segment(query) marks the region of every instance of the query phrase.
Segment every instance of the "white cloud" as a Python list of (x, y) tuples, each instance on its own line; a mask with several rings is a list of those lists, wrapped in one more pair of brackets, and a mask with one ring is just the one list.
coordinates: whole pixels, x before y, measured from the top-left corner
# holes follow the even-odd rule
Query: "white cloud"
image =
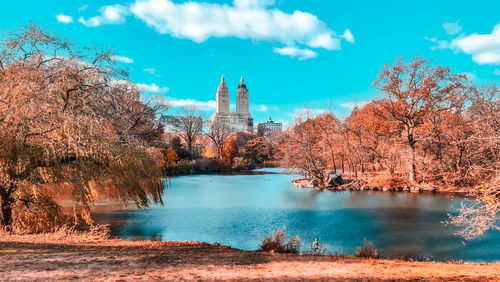
[(275, 4), (275, 1), (273, 0), (233, 0), (234, 6), (241, 7), (262, 7), (271, 6)]
[(500, 75), (500, 69), (496, 68), (493, 73), (495, 75)]
[(473, 61), (481, 65), (487, 64), (494, 65), (500, 65), (500, 52), (481, 52), (483, 53), (474, 54), (472, 57)]
[(349, 29), (346, 29), (343, 35), (343, 38), (347, 41), (351, 43), (355, 43), (355, 39), (353, 34), (352, 33)]
[(262, 104), (263, 105), (251, 105), (250, 109), (251, 113), (252, 111), (256, 112), (260, 112), (277, 111), (278, 109), (278, 107), (274, 106), (270, 106)]
[(471, 55), (473, 61), (481, 65), (487, 64), (494, 65), (500, 65), (500, 24), (497, 24), (493, 29), (492, 33), (488, 34), (479, 34), (475, 33), (464, 37), (459, 37), (452, 40), (450, 44), (450, 48), (454, 49), (461, 52)]
[(137, 17), (156, 29), (159, 33), (168, 34), (180, 38), (187, 38), (197, 42), (203, 42), (212, 37), (233, 37), (248, 39), (277, 42), (287, 45), (298, 44), (303, 44), (310, 47), (323, 48), (330, 50), (339, 48), (341, 38), (323, 22), (311, 14), (295, 10), (291, 15), (280, 10), (267, 8), (275, 1), (241, 0), (235, 1), (233, 6), (214, 4), (203, 2), (188, 2), (177, 4), (169, 0), (138, 0), (130, 6), (131, 12)]
[[(291, 14), (270, 6), (276, 5), (274, 0), (234, 0), (232, 5), (189, 1), (181, 3), (177, 3), (171, 0), (137, 0), (127, 7), (118, 4), (113, 6), (106, 6), (100, 9), (101, 16), (92, 17), (87, 20), (80, 18), (80, 22), (89, 27), (95, 27), (104, 24), (120, 24), (125, 22), (125, 17), (129, 12), (161, 34), (168, 34), (176, 38), (189, 39), (199, 43), (204, 42), (210, 38), (234, 37), (242, 39), (250, 39), (256, 41), (263, 41), (281, 44), (285, 47), (306, 50), (310, 48), (319, 48), (329, 50), (339, 50), (343, 39), (354, 44), (354, 37), (350, 30), (345, 30), (344, 34), (339, 34), (330, 28), (315, 15), (297, 10)], [(301, 56), (294, 56), (300, 59), (311, 58), (316, 56), (314, 51), (309, 50)]]
[(340, 106), (344, 108), (352, 110), (353, 109), (356, 107), (361, 108), (368, 104), (370, 102), (366, 101), (361, 101), (363, 102), (346, 102), (341, 104)]
[(463, 28), (460, 24), (459, 20), (455, 22), (446, 22), (442, 24), (442, 27), (448, 35), (455, 35), (461, 32)]
[(446, 49), (450, 48), (450, 42), (446, 40), (439, 40), (438, 38), (434, 37), (424, 37), (424, 39), (431, 42), (435, 43), (437, 44), (433, 46), (432, 45), (431, 50), (435, 50)]
[(115, 55), (111, 57), (114, 60), (122, 63), (126, 63), (129, 64), (134, 62), (134, 60), (128, 57), (116, 55)]
[(60, 14), (59, 14), (55, 16), (56, 20), (60, 23), (64, 24), (68, 24), (73, 22), (73, 17), (68, 15)]
[(161, 75), (159, 75), (156, 73), (156, 69), (152, 68), (147, 68), (143, 69), (143, 71), (157, 77), (161, 77)]
[(182, 108), (187, 106), (194, 107), (199, 110), (204, 111), (215, 111), (216, 109), (216, 101), (200, 101), (192, 99), (182, 99), (171, 97), (166, 97), (161, 101), (171, 107), (175, 107)]
[(88, 6), (89, 5), (82, 5), (84, 6), (80, 6), (78, 9), (78, 11), (83, 11), (87, 10)]
[(300, 60), (305, 60), (317, 57), (317, 53), (309, 49), (302, 49), (295, 47), (284, 47), (280, 48), (275, 48), (273, 49), (274, 53), (275, 53), (288, 56), (292, 58), (296, 58), (296, 57)]
[(154, 83), (150, 84), (148, 84), (136, 83), (136, 85), (139, 89), (142, 92), (156, 94), (161, 94), (166, 93), (169, 91), (169, 87), (160, 87)]
[(104, 6), (99, 9), (100, 16), (96, 16), (86, 19), (80, 17), (78, 21), (87, 27), (97, 27), (106, 24), (125, 24), (125, 17), (129, 14), (128, 7), (118, 4), (114, 5)]
[[(155, 102), (164, 104), (174, 108), (182, 108), (188, 106), (192, 106), (201, 111), (216, 111), (216, 101), (212, 100), (206, 101), (201, 101), (193, 99), (185, 99), (173, 97), (167, 96), (169, 97), (160, 97), (155, 99)], [(270, 110), (275, 110), (279, 109), (275, 106), (259, 105), (251, 105), (251, 112), (255, 111), (260, 112), (266, 112)], [(231, 110), (235, 110), (235, 106), (231, 104)]]

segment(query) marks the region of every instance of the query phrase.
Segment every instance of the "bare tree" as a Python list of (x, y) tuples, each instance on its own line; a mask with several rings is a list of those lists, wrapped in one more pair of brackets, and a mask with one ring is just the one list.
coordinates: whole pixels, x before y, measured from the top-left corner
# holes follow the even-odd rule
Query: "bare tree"
[(464, 166), (460, 181), (474, 186), (473, 194), (477, 199), (471, 203), (463, 203), (461, 213), (456, 216), (450, 215), (450, 223), (457, 225), (462, 229), (457, 233), (467, 239), (472, 239), (482, 234), (489, 229), (500, 229), (498, 225), (500, 208), (500, 88), (496, 85), (486, 85), (470, 96), (470, 106), (467, 111), (466, 118), (472, 131), (471, 137), (457, 141), (466, 148), (462, 157)]
[(340, 131), (340, 121), (338, 120), (333, 112), (329, 112), (319, 116), (316, 120), (316, 125), (319, 129), (322, 135), (321, 142), (329, 149), (324, 151), (327, 152), (329, 158), (332, 164), (333, 171), (337, 172), (336, 160), (335, 156), (339, 149), (334, 145), (338, 139), (338, 135)]
[(282, 149), (283, 153), (283, 158), (282, 162), (285, 167), (301, 169), (309, 173), (319, 181), (322, 182), (324, 178), (324, 171), (328, 161), (324, 153), (324, 148), (320, 142), (321, 140), (321, 134), (315, 123), (316, 123), (316, 119), (310, 119), (308, 114), (304, 115), (298, 115), (295, 119), (295, 125), (287, 131), (285, 133), (284, 137), (285, 141)]
[(224, 145), (231, 133), (229, 126), (225, 123), (221, 121), (214, 121), (210, 123), (206, 132), (206, 136), (210, 138), (214, 144), (216, 148), (217, 152), (217, 156), (218, 158), (222, 158), (223, 154)]
[(182, 115), (172, 118), (169, 122), (172, 126), (174, 131), (178, 132), (187, 145), (188, 151), (191, 157), (193, 156), (193, 144), (197, 139), (203, 132), (203, 120), (200, 114), (198, 114), (196, 107), (192, 106), (188, 106), (183, 109)]

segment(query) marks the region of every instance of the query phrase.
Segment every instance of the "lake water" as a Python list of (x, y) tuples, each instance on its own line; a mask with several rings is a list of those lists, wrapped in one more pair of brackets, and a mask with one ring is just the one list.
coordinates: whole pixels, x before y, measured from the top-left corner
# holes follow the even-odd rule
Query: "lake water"
[(448, 213), (456, 213), (463, 198), (434, 194), (420, 194), (389, 192), (335, 192), (296, 188), (289, 182), (294, 176), (278, 173), (280, 169), (265, 169), (249, 175), (203, 175), (183, 176), (172, 178), (164, 194), (164, 206), (155, 206), (145, 210), (121, 211), (98, 215), (99, 223), (110, 223), (113, 235), (126, 239), (151, 238), (167, 240), (216, 242), (245, 250), (257, 250), (262, 239), (278, 228), (285, 227), (288, 235), (299, 235), (302, 242), (301, 251), (308, 251), (315, 238), (319, 238), (329, 253), (342, 252), (352, 254), (365, 238), (373, 243), (384, 258), (403, 255), (434, 260), (446, 260), (451, 259), (469, 261), (500, 261), (500, 231), (489, 231), (477, 239), (463, 243), (462, 239), (454, 235), (455, 229), (442, 224)]

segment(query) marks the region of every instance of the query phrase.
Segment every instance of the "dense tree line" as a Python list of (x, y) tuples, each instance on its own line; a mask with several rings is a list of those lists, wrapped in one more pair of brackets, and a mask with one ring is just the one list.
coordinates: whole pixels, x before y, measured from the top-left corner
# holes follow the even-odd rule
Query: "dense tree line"
[(500, 88), (496, 85), (476, 87), (466, 75), (452, 73), (448, 67), (433, 66), (430, 61), (415, 56), (409, 63), (401, 59), (383, 68), (374, 84), (380, 96), (361, 108), (355, 108), (349, 116), (341, 121), (332, 113), (325, 113), (316, 117), (304, 115), (296, 117), (294, 125), (286, 132), (283, 150), (283, 162), (285, 166), (304, 170), (317, 179), (320, 184), (325, 178), (325, 173), (332, 170), (346, 173), (355, 178), (363, 175), (365, 181), (382, 186), (396, 185), (415, 188), (429, 186), (442, 190), (464, 189), (476, 194), (478, 201), (471, 207), (464, 207), (461, 216), (453, 217), (450, 221), (463, 227), (461, 234), (467, 238), (472, 238), (490, 228), (494, 228), (500, 206)]
[[(169, 140), (164, 154), (166, 161), (165, 167), (169, 175), (224, 171), (231, 170), (248, 170), (266, 162), (273, 163), (279, 158), (278, 145), (281, 141), (279, 133), (273, 136), (265, 136), (261, 134), (255, 134), (245, 131), (232, 131), (225, 123), (203, 120), (200, 113), (194, 107), (189, 107), (182, 111), (183, 115), (169, 118), (167, 123), (170, 129), (165, 134), (165, 140)], [(198, 130), (192, 130), (195, 126)]]

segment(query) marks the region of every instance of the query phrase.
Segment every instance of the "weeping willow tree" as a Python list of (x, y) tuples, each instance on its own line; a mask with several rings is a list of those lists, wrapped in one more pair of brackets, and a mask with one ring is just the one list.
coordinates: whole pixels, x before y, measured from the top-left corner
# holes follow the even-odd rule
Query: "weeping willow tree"
[[(152, 203), (161, 202), (162, 185), (160, 163), (153, 147), (159, 142), (162, 130), (157, 117), (166, 108), (141, 100), (140, 92), (135, 85), (127, 81), (127, 73), (116, 66), (111, 51), (103, 51), (96, 48), (77, 49), (71, 42), (43, 30), (32, 24), (9, 35), (1, 48), (0, 63), (0, 226), (8, 229), (25, 228), (30, 221), (38, 230), (57, 224), (60, 208), (54, 201), (54, 194), (70, 193), (75, 201), (85, 211), (102, 195), (128, 203), (133, 202), (139, 207), (145, 207)], [(36, 222), (41, 214), (52, 219), (42, 225)]]

